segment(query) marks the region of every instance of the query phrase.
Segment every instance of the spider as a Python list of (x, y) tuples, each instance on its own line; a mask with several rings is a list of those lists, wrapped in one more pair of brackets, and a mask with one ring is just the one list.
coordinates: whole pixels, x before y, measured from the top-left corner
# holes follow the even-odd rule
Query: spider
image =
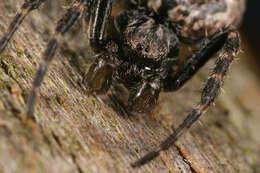
[[(131, 164), (132, 167), (139, 167), (154, 159), (163, 151), (168, 149), (202, 115), (214, 101), (218, 94), (230, 65), (239, 52), (240, 48), (240, 39), (237, 29), (241, 21), (245, 5), (245, 0), (133, 0), (116, 2), (121, 4), (124, 10), (115, 16), (111, 15), (114, 0), (74, 0), (71, 6), (59, 21), (54, 34), (47, 46), (35, 77), (28, 101), (26, 114), (28, 119), (32, 119), (34, 107), (38, 89), (60, 43), (62, 38), (75, 22), (82, 16), (88, 29), (90, 45), (97, 54), (95, 61), (90, 67), (86, 75), (86, 82), (92, 93), (99, 94), (105, 94), (115, 84), (122, 84), (129, 92), (127, 103), (123, 105), (127, 112), (135, 112), (142, 113), (150, 111), (156, 104), (160, 91), (169, 92), (178, 91), (211, 57), (216, 57), (215, 65), (204, 86), (198, 106), (194, 107), (179, 127), (153, 151)], [(0, 52), (2, 52), (26, 16), (32, 11), (39, 8), (46, 0), (26, 0), (20, 10), (11, 23), (8, 30), (0, 41)], [(189, 55), (180, 62), (181, 56), (180, 50), (184, 47), (191, 47)]]

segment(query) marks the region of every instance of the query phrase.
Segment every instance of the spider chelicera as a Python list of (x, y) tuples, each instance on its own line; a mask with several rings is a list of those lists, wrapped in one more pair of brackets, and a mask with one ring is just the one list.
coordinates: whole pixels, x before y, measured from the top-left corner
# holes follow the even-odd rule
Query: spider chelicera
[[(245, 0), (142, 0), (121, 1), (117, 2), (123, 5), (124, 11), (114, 16), (111, 15), (114, 0), (75, 0), (65, 14), (58, 23), (53, 38), (50, 40), (44, 53), (42, 61), (36, 74), (27, 104), (27, 119), (33, 118), (33, 113), (37, 92), (37, 88), (39, 88), (49, 65), (64, 35), (81, 15), (84, 19), (89, 32), (90, 45), (97, 54), (96, 61), (91, 65), (86, 77), (86, 81), (92, 93), (99, 94), (103, 94), (107, 92), (114, 83), (120, 83), (129, 91), (129, 95), (127, 103), (123, 105), (127, 112), (146, 112), (151, 110), (156, 104), (160, 91), (169, 92), (175, 91), (181, 88), (211, 57), (216, 57), (215, 65), (204, 86), (200, 102), (189, 114), (182, 123), (156, 150), (149, 153), (130, 165), (134, 167), (138, 167), (157, 157), (161, 151), (166, 150), (204, 113), (213, 102), (218, 94), (224, 78), (228, 70), (230, 65), (238, 53), (240, 48), (240, 41), (237, 29), (242, 18), (245, 4)], [(32, 11), (39, 8), (47, 0), (25, 0), (20, 11), (15, 17), (10, 25), (8, 30), (0, 41), (0, 53), (4, 50), (7, 44), (26, 16)], [(190, 53), (181, 64), (179, 50), (186, 46), (192, 47)]]

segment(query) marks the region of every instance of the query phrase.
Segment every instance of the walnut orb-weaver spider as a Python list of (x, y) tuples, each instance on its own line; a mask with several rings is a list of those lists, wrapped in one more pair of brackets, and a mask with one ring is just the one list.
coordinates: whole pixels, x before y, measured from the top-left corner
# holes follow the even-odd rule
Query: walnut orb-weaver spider
[[(94, 51), (98, 53), (96, 61), (92, 64), (87, 74), (87, 83), (91, 91), (96, 94), (102, 94), (107, 92), (113, 83), (119, 83), (123, 84), (125, 88), (129, 90), (129, 96), (127, 104), (123, 105), (127, 112), (146, 112), (152, 109), (156, 104), (161, 91), (168, 92), (177, 90), (181, 87), (210, 59), (215, 56), (217, 57), (215, 65), (203, 89), (200, 102), (185, 119), (183, 123), (154, 151), (151, 152), (132, 164), (133, 167), (138, 167), (148, 162), (158, 156), (162, 150), (166, 150), (203, 114), (214, 101), (218, 94), (224, 78), (228, 70), (230, 65), (238, 53), (240, 46), (240, 41), (237, 29), (242, 18), (243, 11), (245, 4), (245, 0), (144, 0), (122, 1), (125, 11), (113, 17), (111, 15), (114, 0), (75, 0), (62, 18), (58, 23), (53, 37), (49, 42), (35, 77), (28, 101), (26, 114), (28, 119), (33, 118), (33, 112), (37, 94), (37, 88), (39, 88), (49, 65), (53, 58), (62, 38), (80, 16), (83, 16), (89, 31), (90, 44)], [(16, 16), (10, 25), (8, 30), (0, 41), (0, 53), (4, 50), (7, 44), (26, 16), (32, 11), (39, 8), (47, 0), (25, 0), (20, 12)], [(179, 64), (180, 48), (184, 45), (192, 46), (192, 50), (181, 65)]]

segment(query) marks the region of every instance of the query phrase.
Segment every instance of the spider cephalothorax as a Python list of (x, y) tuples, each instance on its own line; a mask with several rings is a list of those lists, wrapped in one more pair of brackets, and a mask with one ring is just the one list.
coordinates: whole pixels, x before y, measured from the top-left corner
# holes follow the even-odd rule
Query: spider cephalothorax
[[(167, 27), (167, 23), (158, 23), (161, 21), (156, 21), (153, 16), (149, 16), (142, 11), (134, 10), (132, 11), (123, 13), (116, 18), (115, 21), (117, 28), (117, 32), (122, 34), (121, 38), (129, 48), (133, 51), (137, 53), (137, 56), (142, 57), (150, 59), (154, 61), (163, 61), (168, 58), (172, 59), (177, 58), (179, 46), (179, 41), (176, 35), (171, 28)], [(122, 22), (122, 18), (126, 20), (125, 23), (119, 23)]]
[[(162, 91), (168, 92), (177, 90), (181, 87), (210, 59), (215, 56), (217, 59), (214, 67), (202, 91), (200, 103), (190, 113), (184, 121), (155, 151), (151, 152), (136, 162), (131, 165), (134, 167), (138, 167), (157, 157), (161, 151), (166, 150), (203, 114), (216, 98), (228, 69), (234, 58), (238, 54), (240, 46), (239, 34), (236, 30), (241, 20), (245, 4), (245, 0), (141, 0), (123, 1), (117, 2), (123, 5), (125, 10), (115, 16), (111, 16), (112, 9), (114, 0), (75, 0), (67, 12), (58, 23), (53, 37), (50, 41), (43, 55), (43, 61), (41, 62), (35, 78), (27, 106), (27, 117), (32, 119), (37, 89), (41, 84), (48, 67), (63, 36), (80, 16), (83, 16), (89, 30), (90, 45), (97, 54), (95, 62), (90, 67), (86, 76), (86, 82), (90, 90), (94, 94), (104, 94), (113, 86), (117, 84), (122, 84), (129, 92), (127, 102), (123, 102), (122, 106), (128, 112), (148, 112), (156, 105), (159, 94)], [(14, 33), (22, 22), (26, 15), (33, 10), (38, 8), (46, 0), (26, 0), (21, 9), (21, 12), (17, 14), (8, 31), (0, 41), (0, 53), (4, 49)], [(182, 46), (188, 46), (192, 48), (188, 55), (180, 65), (179, 56), (179, 51)]]

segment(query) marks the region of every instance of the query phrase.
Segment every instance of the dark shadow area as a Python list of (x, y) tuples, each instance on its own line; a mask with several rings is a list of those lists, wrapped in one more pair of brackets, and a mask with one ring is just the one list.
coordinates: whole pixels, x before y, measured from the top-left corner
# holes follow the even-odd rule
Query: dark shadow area
[(252, 0), (248, 0), (247, 3), (247, 8), (242, 25), (241, 30), (243, 43), (247, 52), (248, 49), (252, 55), (249, 57), (253, 57), (252, 58), (248, 60), (258, 69), (258, 68), (260, 64), (260, 51), (259, 47), (260, 41), (260, 24), (258, 21), (258, 20), (260, 17), (260, 11), (259, 9), (260, 5), (260, 1)]
[[(247, 3), (247, 8), (242, 26), (242, 30), (244, 34), (253, 45), (257, 46), (260, 42), (260, 24), (258, 21), (258, 20), (260, 17), (260, 11), (259, 9), (260, 5), (260, 1), (252, 0), (248, 0)], [(260, 50), (258, 50), (259, 51), (260, 53)]]

